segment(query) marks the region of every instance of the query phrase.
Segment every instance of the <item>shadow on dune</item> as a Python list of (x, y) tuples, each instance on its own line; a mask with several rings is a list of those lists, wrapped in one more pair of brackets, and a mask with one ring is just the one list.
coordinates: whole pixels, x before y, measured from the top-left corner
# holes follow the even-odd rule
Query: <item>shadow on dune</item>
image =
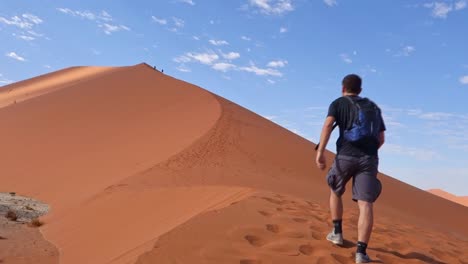
[(447, 264), (449, 263), (439, 261), (431, 257), (418, 252), (411, 252), (406, 254), (402, 254), (395, 251), (391, 251), (380, 248), (370, 248), (370, 249), (383, 253), (391, 254), (397, 257), (404, 259), (413, 259), (422, 261), (426, 263), (437, 264)]

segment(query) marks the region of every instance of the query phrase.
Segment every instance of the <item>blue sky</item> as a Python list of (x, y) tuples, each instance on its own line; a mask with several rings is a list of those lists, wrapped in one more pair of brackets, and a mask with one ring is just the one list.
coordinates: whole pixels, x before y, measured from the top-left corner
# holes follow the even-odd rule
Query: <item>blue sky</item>
[[(0, 2), (0, 86), (70, 66), (85, 65), (131, 65), (146, 62), (177, 78), (196, 84), (248, 108), (312, 141), (317, 142), (329, 103), (340, 95), (340, 81), (347, 73), (357, 73), (363, 77), (363, 95), (371, 98), (381, 106), (387, 126), (387, 142), (380, 154), (382, 172), (423, 189), (441, 188), (458, 195), (467, 195), (468, 177), (468, 106), (468, 0), (381, 0), (234, 0), (226, 1), (204, 0), (110, 1), (21, 1), (5, 0)], [(336, 131), (328, 148), (335, 152)]]

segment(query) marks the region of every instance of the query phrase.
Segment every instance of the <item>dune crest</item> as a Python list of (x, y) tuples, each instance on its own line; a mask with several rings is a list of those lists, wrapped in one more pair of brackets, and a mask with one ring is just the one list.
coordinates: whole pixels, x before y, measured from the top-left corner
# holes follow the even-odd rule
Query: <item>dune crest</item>
[(443, 190), (439, 189), (431, 189), (427, 191), (429, 192), (443, 198), (468, 207), (468, 196), (457, 196)]
[(106, 67), (72, 67), (52, 73), (4, 86), (0, 90), (0, 108), (27, 100), (53, 91), (59, 89), (72, 85), (84, 80), (98, 77), (99, 75), (118, 70), (118, 68)]

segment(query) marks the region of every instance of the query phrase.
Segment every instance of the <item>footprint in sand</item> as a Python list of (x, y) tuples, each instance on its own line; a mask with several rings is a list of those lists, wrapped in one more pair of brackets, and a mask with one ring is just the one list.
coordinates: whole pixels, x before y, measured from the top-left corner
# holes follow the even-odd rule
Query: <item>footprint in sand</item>
[(308, 220), (303, 218), (293, 218), (292, 220), (298, 223), (304, 223), (308, 222)]
[(247, 235), (244, 237), (252, 246), (259, 247), (260, 247), (266, 244), (266, 242), (259, 237), (254, 235)]
[(261, 260), (251, 259), (242, 259), (241, 261), (240, 259), (240, 264), (262, 264), (262, 261)]
[(278, 205), (282, 205), (288, 203), (288, 201), (284, 200), (280, 200), (268, 197), (263, 197), (261, 198), (271, 203)]
[(349, 263), (352, 258), (347, 257), (342, 255), (335, 254), (331, 254), (331, 255), (337, 262), (342, 264)]
[(311, 237), (316, 240), (323, 240), (324, 238), (322, 234), (318, 232), (312, 231), (311, 233)]
[(277, 233), (276, 234), (280, 232), (280, 227), (278, 225), (274, 224), (267, 224), (266, 227), (267, 230), (273, 233)]
[(313, 254), (314, 248), (310, 245), (300, 245), (299, 248), (299, 252), (303, 254), (308, 256)]
[(257, 212), (266, 217), (270, 217), (273, 215), (271, 213), (264, 211), (259, 211)]

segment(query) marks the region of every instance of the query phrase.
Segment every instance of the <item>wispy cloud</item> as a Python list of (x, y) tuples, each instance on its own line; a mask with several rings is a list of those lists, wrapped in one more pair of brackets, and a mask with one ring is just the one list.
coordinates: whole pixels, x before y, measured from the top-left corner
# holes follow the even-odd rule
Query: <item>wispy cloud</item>
[(223, 40), (215, 40), (211, 39), (210, 41), (209, 39), (209, 43), (215, 46), (229, 45), (229, 43), (227, 41)]
[(195, 2), (191, 0), (178, 0), (178, 2), (188, 4), (194, 6), (195, 4)]
[(340, 54), (340, 57), (343, 61), (344, 62), (348, 64), (351, 64), (353, 62), (349, 55), (345, 53), (341, 53), (343, 54)]
[(25, 13), (20, 16), (14, 16), (10, 18), (0, 17), (0, 24), (5, 24), (5, 25), (17, 27), (20, 31), (18, 33), (14, 33), (13, 36), (26, 41), (32, 41), (38, 37), (42, 37), (44, 35), (34, 32), (34, 27), (44, 22), (42, 19), (35, 15), (29, 13)]
[(173, 22), (175, 27), (179, 28), (183, 28), (185, 25), (185, 21), (183, 19), (175, 17), (172, 17)]
[(241, 39), (247, 41), (251, 41), (251, 38), (250, 38), (246, 36), (241, 36)]
[(459, 81), (460, 81), (461, 84), (467, 85), (468, 83), (468, 75), (467, 75), (460, 77)]
[(9, 84), (14, 82), (12, 81), (14, 80), (10, 80), (4, 77), (3, 74), (0, 73), (0, 84), (3, 85)]
[(332, 7), (338, 5), (337, 1), (335, 0), (324, 0), (324, 3), (329, 6)]
[(188, 52), (190, 53), (186, 53), (186, 56), (192, 60), (194, 60), (200, 63), (207, 65), (211, 65), (220, 58), (219, 57), (217, 54), (216, 54), (212, 52), (200, 53), (194, 53)]
[(222, 57), (228, 60), (232, 60), (240, 58), (240, 54), (236, 52), (230, 52), (226, 54), (222, 53)]
[(466, 8), (467, 4), (466, 0), (462, 0), (454, 3), (455, 4), (444, 2), (433, 2), (424, 4), (423, 6), (432, 10), (431, 15), (436, 18), (447, 18), (448, 14), (454, 11), (458, 11), (463, 9)]
[(260, 68), (251, 63), (251, 65), (247, 67), (240, 67), (239, 69), (242, 71), (250, 72), (260, 76), (271, 76), (282, 77), (283, 74), (279, 71), (275, 69), (269, 68)]
[(279, 32), (281, 33), (285, 33), (289, 31), (288, 30), (286, 27), (280, 27), (280, 28)]
[(235, 69), (236, 67), (236, 65), (228, 63), (220, 62), (222, 63), (216, 63), (212, 65), (212, 68), (215, 70), (219, 71), (226, 72), (232, 69)]
[(9, 19), (8, 19), (4, 17), (0, 17), (0, 23), (2, 23), (8, 25), (15, 26), (22, 29), (31, 29), (36, 25), (43, 23), (43, 20), (41, 19), (37, 16), (27, 13), (26, 13), (21, 16), (22, 17), (16, 16), (14, 16)]
[(294, 7), (292, 3), (292, 0), (249, 0), (249, 5), (252, 6), (257, 9), (262, 13), (269, 15), (281, 15), (294, 10)]
[(417, 49), (413, 46), (409, 45), (402, 47), (399, 52), (394, 55), (394, 56), (399, 57), (403, 56), (407, 57), (414, 53), (416, 50)]
[(25, 61), (27, 60), (24, 57), (20, 56), (14, 52), (8, 52), (10, 53), (6, 53), (5, 56), (9, 57), (16, 60), (24, 62)]
[(430, 161), (441, 157), (440, 156), (436, 151), (430, 149), (411, 147), (404, 146), (390, 143), (386, 143), (384, 148), (382, 148), (382, 152), (391, 154), (395, 154), (399, 156), (408, 156), (417, 160), (422, 161)]
[(279, 60), (275, 61), (272, 61), (267, 64), (268, 67), (276, 68), (280, 68), (285, 67), (288, 63), (288, 61), (284, 60)]
[(93, 12), (89, 11), (74, 10), (67, 8), (57, 8), (56, 10), (64, 14), (65, 14), (87, 20), (97, 23), (98, 27), (102, 29), (105, 34), (110, 35), (115, 32), (122, 31), (130, 31), (131, 29), (127, 26), (120, 24), (114, 23), (114, 19), (108, 12), (104, 10), (98, 13)]
[(165, 19), (158, 18), (154, 16), (150, 17), (153, 19), (151, 20), (161, 25), (165, 25), (167, 24), (167, 20)]
[(102, 28), (105, 33), (105, 34), (110, 35), (114, 32), (123, 31), (123, 30), (127, 31), (131, 31), (129, 30), (131, 29), (126, 26), (122, 25), (114, 25), (105, 23), (98, 26), (101, 28)]

